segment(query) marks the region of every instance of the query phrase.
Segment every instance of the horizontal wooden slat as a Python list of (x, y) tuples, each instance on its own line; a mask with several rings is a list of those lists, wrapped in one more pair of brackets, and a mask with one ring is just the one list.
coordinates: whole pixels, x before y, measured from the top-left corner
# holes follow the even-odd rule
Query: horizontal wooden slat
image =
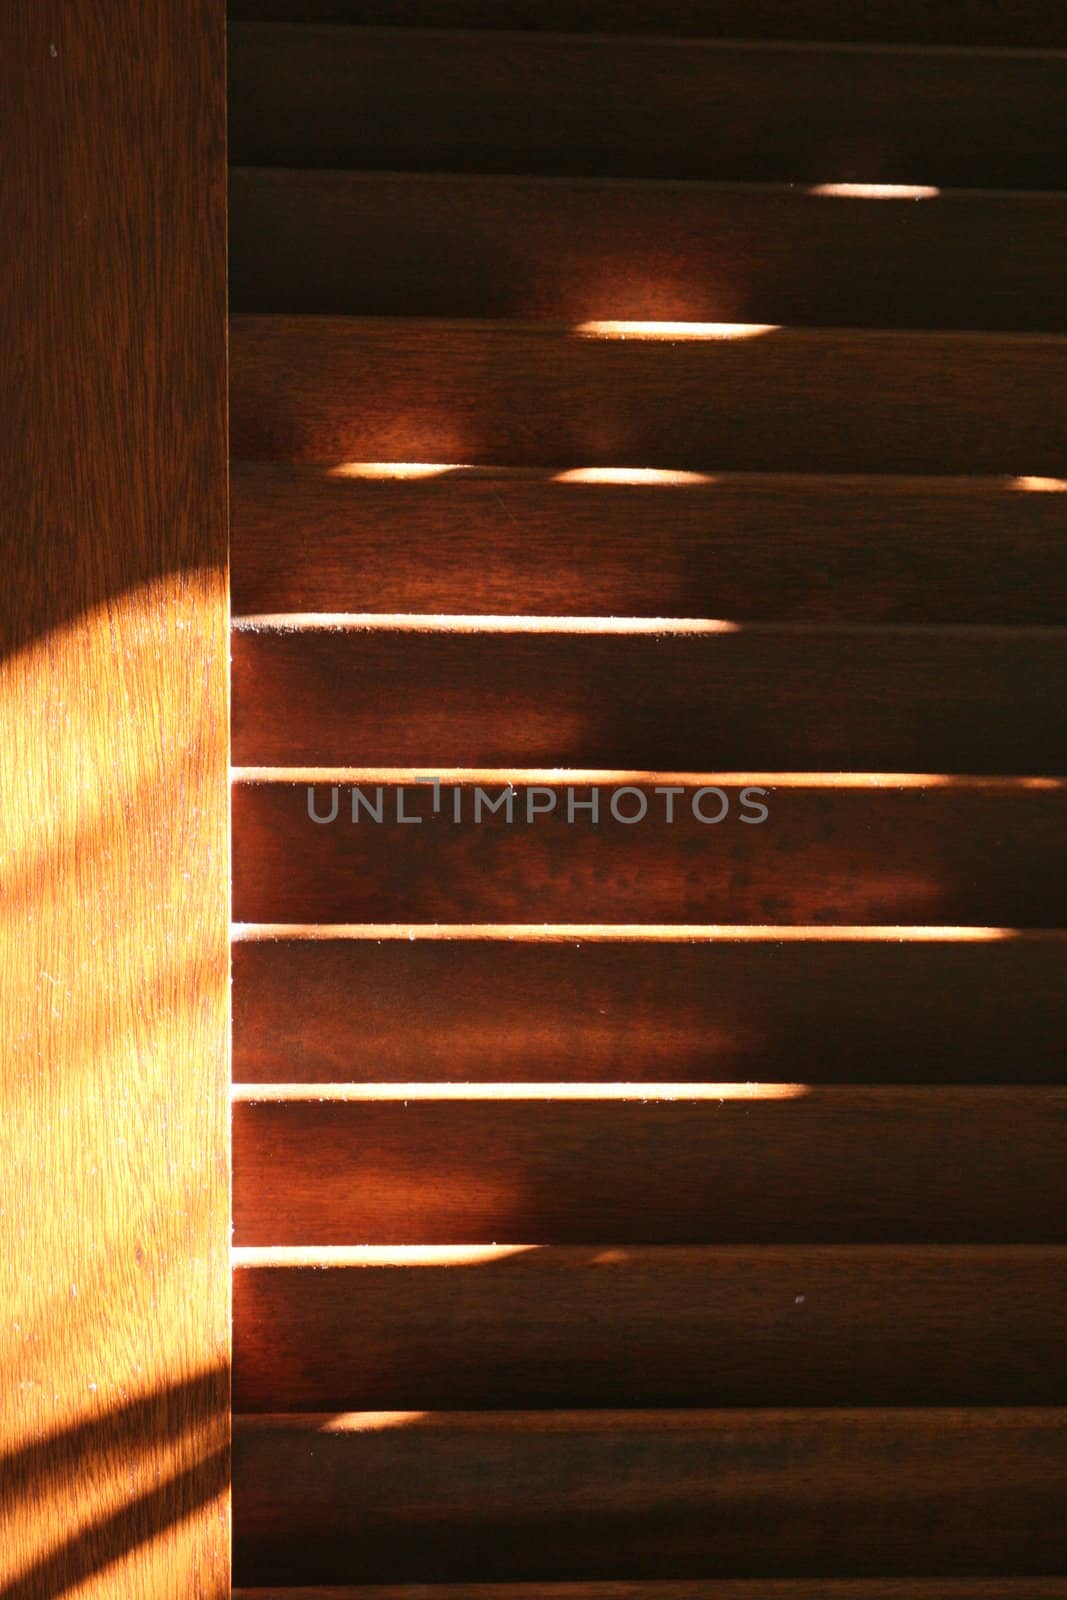
[(1067, 1579), (1011, 1577), (1007, 1578), (973, 1578), (817, 1580), (654, 1580), (563, 1583), (510, 1583), (303, 1585), (237, 1587), (230, 1591), (233, 1600), (1067, 1600)]
[(404, 930), (380, 925), (347, 933), (344, 929), (248, 930), (233, 945), (234, 1075), (240, 1081), (404, 1081), (415, 1069), (423, 1080), (691, 1080), (705, 1078), (878, 1082), (1064, 1081), (1067, 1029), (1066, 934), (999, 934), (996, 929), (777, 929), (715, 930), (691, 936), (637, 927), (629, 938), (602, 927), (518, 932), (514, 928)]
[(1004, 1579), (946, 1578), (907, 1580), (752, 1580), (724, 1581), (708, 1580), (562, 1583), (556, 1584), (472, 1584), (330, 1587), (239, 1588), (232, 1590), (232, 1600), (1067, 1600), (1067, 1579), (1017, 1578)]
[(572, 615), (723, 616), (740, 621), (1067, 623), (1067, 495), (1040, 481), (728, 475), (670, 483), (636, 471), (623, 482), (515, 469), (454, 471), (424, 478), (379, 480), (320, 467), (236, 462), (231, 473), (232, 601), (235, 614), (321, 611)]
[(879, 1248), (573, 1248), (240, 1253), (234, 1277), (234, 1409), (240, 1411), (339, 1411), (370, 1408), (467, 1409), (523, 1407), (1056, 1404), (1067, 1403), (1067, 1250), (1035, 1248)]
[[(353, 788), (376, 804), (378, 779), (327, 775), (316, 789), (317, 815), (330, 815), (332, 782), (338, 786), (338, 820), (325, 826), (308, 820), (308, 780), (238, 779), (233, 796), (233, 912), (239, 922), (411, 922), (888, 923), (974, 924), (1006, 928), (1063, 927), (1067, 792), (1063, 784), (918, 780), (905, 786), (893, 777), (788, 780), (772, 775), (722, 779), (730, 814), (717, 827), (694, 820), (692, 786), (675, 799), (675, 822), (664, 822), (665, 797), (644, 783), (649, 812), (643, 823), (619, 824), (609, 813), (615, 783), (597, 788), (602, 819), (596, 826), (576, 807), (592, 793), (588, 775), (513, 774), (519, 820), (509, 825), (503, 809), (473, 822), (476, 789), (498, 801), (509, 777), (498, 772), (459, 786), (463, 823), (452, 822), (455, 786), (442, 790), (443, 812), (432, 815), (432, 791), (409, 781), (382, 785), (382, 823), (350, 820)], [(741, 788), (766, 786), (766, 822), (742, 824)], [(533, 792), (535, 784), (555, 788), (556, 810), (524, 821), (529, 803), (548, 805), (554, 795)], [(699, 803), (706, 816), (718, 815), (723, 801), (710, 794)], [(425, 814), (423, 824), (395, 822), (401, 803), (406, 815)], [(575, 821), (567, 822), (568, 788), (573, 788)], [(638, 805), (629, 795), (618, 808)]]
[(493, 1241), (664, 1243), (1062, 1242), (1067, 1239), (1067, 1090), (1048, 1088), (934, 1088), (780, 1085), (556, 1086), (406, 1086), (239, 1086), (234, 1106), (234, 1226), (237, 1245), (457, 1244)]
[(793, 187), (237, 169), (230, 184), (230, 304), (239, 311), (587, 320), (624, 318), (912, 328), (1063, 329), (1067, 315), (1067, 195), (901, 191), (894, 196), (827, 195)]
[(375, 461), (718, 470), (1062, 475), (1067, 457), (1067, 340), (1050, 335), (748, 329), (725, 337), (624, 337), (542, 325), (239, 315), (231, 319), (231, 450), (236, 457), (301, 461)]
[(240, 765), (400, 765), (429, 760), (452, 766), (534, 765), (696, 771), (709, 768), (852, 769), (991, 774), (1067, 771), (1067, 711), (1061, 690), (1067, 674), (1067, 629), (901, 629), (752, 625), (662, 624), (662, 631), (630, 632), (625, 619), (601, 633), (544, 618), (482, 630), (475, 619), (446, 622), (309, 619), (304, 627), (285, 618), (241, 625), (232, 640), (233, 760)]
[(1067, 61), (1056, 54), (727, 43), (655, 38), (328, 27), (290, 27), (239, 23), (230, 28), (231, 160), (241, 165), (782, 180), (814, 182), (865, 181), (1056, 188), (1065, 179)]
[(230, 18), (255, 21), (336, 22), (364, 25), (485, 28), (530, 31), (588, 31), (639, 34), (886, 41), (981, 45), (1007, 44), (1051, 47), (1067, 45), (1067, 24), (1056, 0), (954, 0), (951, 7), (932, 8), (923, 0), (870, 0), (861, 8), (846, 0), (655, 0), (509, 0), (503, 7), (498, 0), (229, 0)]
[(730, 1576), (1050, 1572), (1067, 1560), (1062, 1501), (1067, 1484), (1067, 1420), (1062, 1410), (927, 1411), (374, 1413), (237, 1419), (234, 1441), (235, 1577), (240, 1582), (543, 1578)]

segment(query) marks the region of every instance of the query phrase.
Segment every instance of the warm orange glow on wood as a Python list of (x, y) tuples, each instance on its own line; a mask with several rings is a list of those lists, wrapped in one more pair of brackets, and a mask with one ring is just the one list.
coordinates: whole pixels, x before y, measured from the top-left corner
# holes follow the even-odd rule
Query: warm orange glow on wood
[(77, 1), (57, 9), (15, 0), (3, 84), (13, 135), (5, 161), (10, 236), (2, 366), (15, 380), (0, 452), (9, 490), (0, 639), (0, 722), (5, 734), (2, 836), (0, 1199), (0, 1592), (16, 1600), (224, 1600), (229, 1592), (228, 1506), (227, 729), (223, 7), (219, 0)]

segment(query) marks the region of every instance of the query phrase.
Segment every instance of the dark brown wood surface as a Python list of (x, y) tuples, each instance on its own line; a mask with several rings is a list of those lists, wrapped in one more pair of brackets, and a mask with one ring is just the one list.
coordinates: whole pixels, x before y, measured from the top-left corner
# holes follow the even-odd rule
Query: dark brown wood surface
[(1059, 188), (1067, 171), (1067, 60), (1051, 52), (976, 52), (644, 38), (397, 28), (289, 27), (236, 22), (230, 29), (231, 153), (236, 165), (760, 180), (812, 183), (873, 182), (947, 186)]
[(474, 619), (404, 623), (280, 618), (241, 624), (233, 638), (233, 761), (242, 766), (394, 766), (599, 768), (643, 773), (764, 770), (921, 772), (935, 774), (1062, 774), (1067, 772), (1067, 709), (1062, 692), (1067, 651), (1066, 629), (816, 627), (689, 620), (641, 627), (620, 621), (590, 626), (543, 618), (485, 629)]
[(1067, 1431), (1061, 1410), (809, 1410), (782, 1411), (420, 1413), (388, 1412), (238, 1418), (235, 1428), (236, 1573), (239, 1581), (407, 1581), (526, 1578), (701, 1577), (711, 1568), (720, 1576), (916, 1575), (931, 1568), (969, 1574), (1048, 1573), (1067, 1562), (1067, 1534), (1061, 1512), (1067, 1481)]
[[(1061, 782), (1032, 788), (1029, 781), (917, 781), (906, 786), (894, 777), (843, 776), (834, 784), (779, 775), (725, 775), (728, 814), (718, 826), (693, 819), (694, 784), (675, 798), (675, 822), (665, 822), (665, 800), (638, 774), (650, 811), (641, 823), (617, 823), (609, 813), (615, 782), (599, 785), (600, 823), (567, 819), (567, 788), (587, 802), (597, 775), (489, 773), (459, 787), (463, 823), (452, 823), (453, 787), (444, 775), (443, 812), (432, 815), (432, 789), (414, 784), (414, 773), (392, 786), (379, 775), (325, 773), (294, 779), (239, 777), (233, 793), (235, 918), (243, 922), (649, 923), (970, 924), (1007, 929), (1063, 927), (1067, 789)], [(508, 824), (504, 809), (472, 821), (476, 788), (498, 801), (510, 778), (516, 786), (519, 821)], [(741, 823), (741, 789), (762, 786), (766, 779), (766, 822)], [(353, 789), (376, 805), (380, 783), (383, 823), (350, 820)], [(308, 789), (314, 785), (317, 814), (330, 815), (333, 784), (338, 786), (338, 820), (321, 826), (308, 819)], [(556, 810), (524, 821), (531, 795), (536, 806), (556, 801)], [(722, 811), (722, 799), (709, 794), (699, 803), (710, 817)], [(399, 804), (407, 815), (425, 812), (422, 824), (395, 822)], [(718, 787), (714, 773), (694, 782)], [(619, 802), (638, 810), (633, 795)]]
[(710, 1078), (830, 1082), (1061, 1082), (1067, 1026), (1067, 933), (987, 929), (751, 928), (690, 931), (636, 926), (626, 935), (609, 928), (389, 927), (242, 929), (233, 949), (234, 1075), (241, 1082), (407, 1081), (414, 1071), (422, 1081), (697, 1081)]
[(323, 612), (504, 615), (722, 617), (739, 621), (858, 623), (1067, 623), (1067, 498), (1057, 480), (702, 474), (672, 482), (638, 471), (608, 481), (517, 469), (447, 471), (422, 478), (378, 479), (328, 468), (236, 462), (231, 483), (234, 615)]
[(1067, 1336), (1067, 1250), (1041, 1247), (874, 1248), (490, 1247), (463, 1249), (240, 1251), (236, 1260), (234, 1406), (239, 1411), (339, 1411), (380, 1408), (437, 1410), (524, 1407), (1062, 1404), (1067, 1400), (1067, 1374), (1060, 1356)]
[[(236, 1570), (245, 1600), (1063, 1600), (1066, 1539), (1064, 939), (1067, 394), (1063, 295), (1067, 55), (974, 47), (1057, 43), (1060, 23), (1035, 4), (841, 8), (838, 0), (682, 0), (567, 0), (234, 0), (231, 54), (235, 634), (234, 796)], [(703, 827), (689, 811), (696, 787), (726, 788), (729, 820)], [(518, 812), (472, 820), (474, 794), (512, 781)], [(607, 809), (619, 787), (642, 790), (655, 817), (627, 826)], [(769, 789), (766, 824), (740, 823), (742, 787)], [(341, 818), (317, 827), (306, 811), (309, 783), (326, 811), (336, 784)], [(348, 820), (354, 784), (388, 820)], [(566, 818), (566, 784), (603, 813)], [(678, 785), (669, 824), (655, 785)]]
[(1067, 198), (1061, 194), (918, 190), (870, 195), (823, 194), (806, 187), (407, 174), (238, 169), (231, 177), (231, 304), (239, 311), (573, 320), (617, 318), (910, 328), (1063, 329), (1067, 315)]
[(242, 1086), (234, 1091), (234, 1242), (238, 1245), (557, 1243), (1061, 1243), (1067, 1240), (1067, 1165), (1063, 1160), (1067, 1089), (1040, 1087), (875, 1087), (788, 1085), (545, 1086), (422, 1086), (412, 1083), (386, 1086)]
[(6, 1600), (225, 1600), (229, 1593), (228, 836), (224, 10), (221, 0), (8, 0), (0, 22), (0, 93), (5, 115), (0, 356), (6, 394), (0, 465), (3, 576), (0, 582), (0, 722), (4, 737), (0, 847), (0, 1590)]
[(355, 1586), (236, 1588), (232, 1600), (1063, 1600), (1067, 1593), (1067, 1579), (1015, 1578), (1005, 1579), (923, 1579), (730, 1581), (702, 1580), (529, 1584), (359, 1585)]
[(231, 325), (231, 420), (235, 457), (328, 463), (396, 461), (509, 465), (763, 471), (977, 474), (1062, 478), (1067, 458), (1067, 341), (1055, 336), (756, 329), (705, 338), (643, 337), (575, 332), (571, 327), (497, 322), (236, 316)]
[(907, 1580), (754, 1580), (728, 1581), (704, 1580), (519, 1584), (370, 1585), (342, 1586), (240, 1588), (233, 1590), (233, 1600), (1063, 1600), (1067, 1593), (1067, 1579), (1015, 1578), (1007, 1579), (958, 1579), (948, 1578)]
[(926, 0), (869, 0), (861, 7), (848, 0), (665, 0), (230, 0), (229, 14), (233, 19), (303, 23), (328, 22), (367, 25), (485, 28), (530, 31), (581, 31), (737, 38), (856, 40), (944, 43), (968, 46), (1011, 45), (1050, 48), (1067, 46), (1067, 26), (1058, 0), (954, 0), (951, 6), (931, 7)]

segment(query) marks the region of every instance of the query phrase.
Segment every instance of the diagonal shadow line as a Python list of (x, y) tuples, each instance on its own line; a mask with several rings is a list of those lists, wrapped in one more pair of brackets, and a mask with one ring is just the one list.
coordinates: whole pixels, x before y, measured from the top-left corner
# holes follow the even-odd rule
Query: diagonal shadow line
[[(171, 1476), (152, 1491), (122, 1506), (108, 1517), (79, 1531), (0, 1591), (0, 1600), (56, 1600), (84, 1581), (118, 1561), (136, 1547), (148, 1543), (163, 1530), (178, 1523), (225, 1491), (229, 1478), (229, 1454), (224, 1448), (202, 1457), (189, 1468)], [(221, 1596), (205, 1596), (205, 1600), (223, 1600)]]
[(228, 1414), (226, 1387), (228, 1367), (218, 1365), (180, 1383), (164, 1386), (138, 1399), (93, 1416), (34, 1443), (0, 1454), (0, 1474), (6, 1483), (5, 1498), (13, 1497), (13, 1486), (21, 1480), (25, 1493), (36, 1493), (46, 1480), (64, 1475), (86, 1464), (84, 1459), (141, 1444), (146, 1452), (155, 1451), (162, 1441), (179, 1441), (213, 1418)]

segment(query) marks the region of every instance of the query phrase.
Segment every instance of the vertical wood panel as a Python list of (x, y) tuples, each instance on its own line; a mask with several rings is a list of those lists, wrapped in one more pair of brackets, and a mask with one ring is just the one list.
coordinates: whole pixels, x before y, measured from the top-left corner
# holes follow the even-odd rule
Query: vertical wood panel
[(0, 1483), (0, 1591), (7, 1600), (220, 1600), (228, 1593), (227, 658), (224, 7), (218, 0), (13, 0), (4, 9), (0, 95), (7, 111), (0, 358), (9, 404), (0, 441), (6, 574), (0, 613), (0, 719), (6, 735), (0, 824), (0, 1017)]

